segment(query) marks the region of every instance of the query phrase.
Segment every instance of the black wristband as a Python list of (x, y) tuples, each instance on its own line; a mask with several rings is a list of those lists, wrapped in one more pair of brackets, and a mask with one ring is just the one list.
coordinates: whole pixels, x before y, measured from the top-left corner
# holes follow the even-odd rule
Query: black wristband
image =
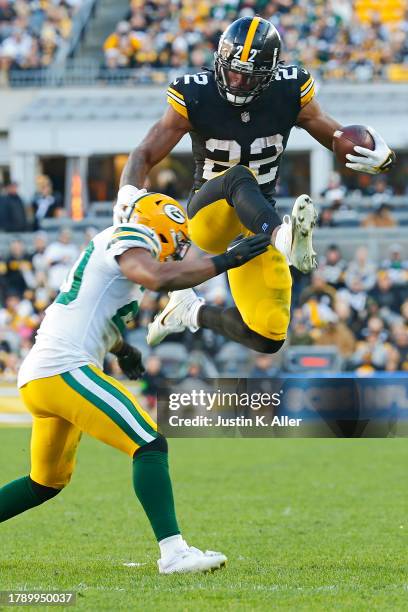
[(132, 349), (132, 347), (127, 343), (123, 341), (123, 342), (120, 349), (116, 352), (114, 354), (118, 357), (123, 357), (128, 355), (129, 353), (129, 349)]
[(212, 257), (211, 259), (214, 264), (216, 271), (217, 275), (226, 271), (231, 267), (231, 263), (226, 253), (223, 253), (223, 254)]

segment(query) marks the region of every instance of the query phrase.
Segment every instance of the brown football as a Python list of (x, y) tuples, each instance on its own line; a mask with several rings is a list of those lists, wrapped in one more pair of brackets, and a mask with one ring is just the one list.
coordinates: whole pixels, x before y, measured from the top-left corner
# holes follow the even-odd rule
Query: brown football
[(333, 137), (333, 150), (339, 163), (345, 165), (348, 161), (345, 154), (350, 154), (359, 155), (354, 150), (354, 146), (360, 146), (374, 151), (375, 145), (374, 140), (364, 125), (349, 125), (341, 128), (335, 131)]

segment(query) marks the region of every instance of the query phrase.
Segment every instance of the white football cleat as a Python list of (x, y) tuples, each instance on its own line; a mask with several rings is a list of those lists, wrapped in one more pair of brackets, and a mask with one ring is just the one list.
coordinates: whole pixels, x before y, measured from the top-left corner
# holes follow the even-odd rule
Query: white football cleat
[(148, 327), (148, 331), (146, 339), (149, 346), (154, 346), (158, 344), (168, 335), (174, 333), (182, 333), (187, 327), (193, 332), (198, 330), (197, 323), (197, 314), (199, 309), (204, 302), (203, 298), (198, 297), (192, 289), (174, 291), (169, 293), (170, 298), (168, 303), (161, 313), (156, 316), (153, 321)]
[(291, 218), (287, 215), (284, 216), (282, 225), (277, 232), (275, 240), (275, 247), (284, 255), (289, 263), (304, 273), (308, 273), (317, 267), (317, 262), (316, 253), (313, 248), (312, 239), (313, 229), (316, 223), (317, 217), (317, 213), (312, 200), (309, 195), (303, 194), (297, 198), (292, 210)]
[(186, 547), (176, 552), (173, 557), (167, 560), (158, 559), (159, 574), (186, 573), (212, 571), (224, 567), (228, 558), (220, 552), (208, 551), (204, 552), (194, 547)]

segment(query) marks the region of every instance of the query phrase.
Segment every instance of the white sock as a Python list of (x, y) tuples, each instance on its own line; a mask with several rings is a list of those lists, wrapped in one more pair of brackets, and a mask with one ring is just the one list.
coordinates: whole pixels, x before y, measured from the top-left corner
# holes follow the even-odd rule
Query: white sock
[(174, 557), (175, 553), (188, 547), (180, 533), (176, 535), (171, 536), (164, 539), (159, 542), (159, 545), (161, 553), (161, 558), (164, 559)]
[(198, 331), (199, 327), (198, 322), (198, 314), (201, 307), (205, 304), (205, 300), (202, 298), (198, 298), (190, 305), (186, 318), (186, 323), (189, 328), (193, 333)]

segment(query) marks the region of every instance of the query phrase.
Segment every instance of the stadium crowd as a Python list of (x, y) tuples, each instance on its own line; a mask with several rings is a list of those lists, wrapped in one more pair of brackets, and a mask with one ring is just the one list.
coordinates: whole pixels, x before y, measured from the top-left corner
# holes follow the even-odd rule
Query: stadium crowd
[[(221, 32), (237, 17), (258, 14), (270, 20), (278, 29), (284, 40), (284, 61), (305, 64), (318, 77), (328, 79), (366, 81), (382, 79), (406, 80), (408, 71), (408, 18), (404, 0), (360, 0), (356, 3), (351, 0), (314, 0), (223, 0), (216, 2), (209, 0), (131, 0), (128, 17), (121, 21), (103, 44), (105, 67), (110, 71), (134, 67), (148, 69), (149, 79), (160, 80), (168, 78), (155, 69), (170, 68), (177, 72), (210, 64)], [(7, 84), (9, 69), (22, 70), (36, 69), (49, 66), (58, 48), (68, 40), (72, 29), (72, 20), (83, 0), (0, 0), (0, 83)]]
[[(343, 361), (343, 369), (361, 372), (408, 370), (408, 261), (403, 259), (401, 246), (395, 243), (384, 260), (377, 262), (371, 260), (365, 247), (358, 248), (350, 262), (344, 259), (340, 247), (332, 244), (321, 258), (319, 268), (309, 278), (300, 274), (295, 277), (292, 318), (287, 345), (334, 345)], [(33, 246), (22, 239), (14, 239), (10, 244), (9, 252), (0, 259), (0, 381), (14, 381), (19, 365), (31, 346), (45, 309), (55, 297), (59, 287), (80, 252), (69, 230), (63, 228), (55, 240), (49, 240), (47, 233), (40, 231), (35, 234)], [(199, 377), (209, 373), (267, 376), (277, 372), (282, 355), (258, 355), (235, 344), (232, 353), (223, 361), (221, 357), (228, 341), (208, 330), (200, 330), (195, 335), (188, 332), (168, 338), (170, 353), (174, 356), (174, 341), (185, 354), (179, 370), (171, 373), (182, 377)], [(146, 353), (147, 348), (144, 341), (147, 325), (156, 312), (166, 303), (167, 295), (147, 293), (133, 327), (128, 333), (128, 340), (138, 346)], [(232, 301), (224, 275), (206, 283), (197, 290), (209, 303), (221, 306), (231, 305)], [(152, 393), (152, 389), (164, 375), (159, 354), (165, 343), (146, 357), (147, 372), (145, 380), (146, 394)], [(121, 376), (112, 355), (106, 362), (107, 370)], [(90, 228), (83, 237), (83, 246), (91, 239), (96, 230)], [(239, 359), (243, 369), (239, 370)]]
[(191, 67), (196, 68), (212, 64), (212, 57), (222, 31), (236, 18), (258, 14), (272, 22), (282, 35), (284, 43), (283, 59), (289, 63), (299, 63), (308, 67), (315, 75), (325, 79), (367, 81), (390, 78), (399, 79), (407, 78), (406, 70), (408, 61), (408, 18), (405, 3), (399, 0), (389, 0), (378, 2), (365, 0), (355, 3), (351, 0), (310, 1), (306, 0), (222, 0), (216, 3), (209, 0), (194, 2), (190, 0), (131, 0), (128, 18), (119, 22), (115, 30), (104, 42), (105, 64), (110, 71), (126, 67), (171, 68), (179, 72)]
[(69, 38), (72, 26), (72, 19), (82, 0), (0, 0), (0, 83), (6, 84), (9, 70), (24, 70), (40, 68), (49, 66), (56, 51), (64, 41)]

